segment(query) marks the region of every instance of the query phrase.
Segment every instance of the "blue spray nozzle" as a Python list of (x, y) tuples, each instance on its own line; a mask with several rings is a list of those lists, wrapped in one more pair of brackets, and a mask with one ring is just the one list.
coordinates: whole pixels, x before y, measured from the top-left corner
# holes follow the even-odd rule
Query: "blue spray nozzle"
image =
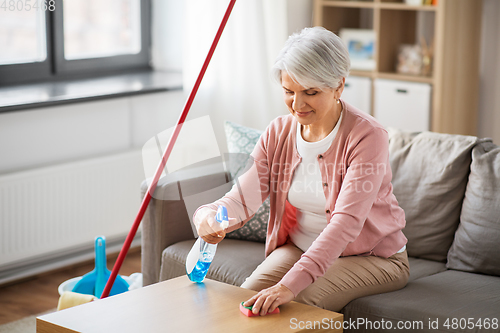
[(218, 222), (223, 224), (222, 226), (223, 228), (227, 228), (228, 224), (228, 215), (227, 210), (225, 206), (219, 205), (218, 208), (217, 213), (215, 218)]

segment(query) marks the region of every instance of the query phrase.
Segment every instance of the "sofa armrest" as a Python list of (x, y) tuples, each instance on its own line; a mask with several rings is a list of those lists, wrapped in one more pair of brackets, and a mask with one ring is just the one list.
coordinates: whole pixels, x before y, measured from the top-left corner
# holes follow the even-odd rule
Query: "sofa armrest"
[[(200, 204), (212, 202), (221, 197), (220, 191), (209, 191), (214, 189), (229, 186), (229, 175), (225, 172), (218, 172), (202, 176), (196, 175), (182, 179), (167, 180), (163, 179), (159, 181), (154, 194), (145, 213), (142, 223), (142, 262), (143, 284), (147, 285), (159, 282), (162, 252), (165, 248), (178, 242), (194, 238), (193, 229), (190, 216), (194, 213), (193, 200), (188, 203), (184, 202), (186, 197), (196, 198), (195, 203), (200, 202)], [(145, 197), (151, 179), (146, 179), (141, 186), (141, 196)]]

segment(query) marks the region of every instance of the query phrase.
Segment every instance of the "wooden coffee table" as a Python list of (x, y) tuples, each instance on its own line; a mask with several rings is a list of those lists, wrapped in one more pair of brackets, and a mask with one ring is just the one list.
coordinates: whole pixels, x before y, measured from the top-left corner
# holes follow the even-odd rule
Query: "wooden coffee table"
[(280, 306), (280, 313), (261, 317), (247, 317), (240, 312), (239, 305), (257, 292), (207, 279), (201, 284), (190, 282), (186, 275), (104, 299), (38, 317), (37, 322), (37, 333), (98, 332), (152, 332), (250, 332), (254, 333), (265, 332), (317, 332), (321, 331), (342, 332), (343, 315), (315, 307), (293, 302)]

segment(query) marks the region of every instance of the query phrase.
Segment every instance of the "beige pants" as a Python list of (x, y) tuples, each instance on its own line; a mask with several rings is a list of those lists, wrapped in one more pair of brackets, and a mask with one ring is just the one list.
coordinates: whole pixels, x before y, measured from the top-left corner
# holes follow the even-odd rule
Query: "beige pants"
[[(406, 250), (387, 258), (372, 256), (351, 256), (338, 258), (331, 267), (327, 269), (325, 275), (317, 278), (317, 280), (297, 295), (295, 301), (335, 311), (339, 311), (352, 300), (364, 296), (398, 290), (405, 286), (409, 277), (409, 266)], [(273, 251), (256, 269), (246, 280), (241, 287), (257, 291), (267, 288), (276, 284), (300, 258), (304, 252), (292, 244), (287, 244)]]

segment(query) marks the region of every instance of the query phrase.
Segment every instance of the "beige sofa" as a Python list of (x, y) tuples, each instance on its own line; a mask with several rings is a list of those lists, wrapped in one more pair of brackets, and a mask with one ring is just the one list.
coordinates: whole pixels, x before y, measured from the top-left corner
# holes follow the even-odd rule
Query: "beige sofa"
[[(431, 133), (406, 133), (390, 129), (390, 158), (393, 175), (394, 193), (406, 213), (407, 225), (404, 232), (408, 239), (407, 247), (410, 261), (410, 280), (407, 286), (399, 291), (359, 298), (349, 303), (342, 311), (345, 317), (345, 332), (393, 332), (402, 327), (418, 332), (500, 332), (500, 149), (489, 140), (474, 137)], [(207, 167), (198, 167), (183, 174), (171, 175), (160, 182), (144, 218), (142, 233), (142, 269), (145, 285), (185, 275), (185, 258), (194, 241), (193, 228), (190, 219), (195, 208), (204, 203), (213, 201), (228, 191), (231, 186), (231, 175), (220, 167), (209, 172)], [(208, 274), (209, 278), (239, 286), (264, 258), (264, 244), (261, 239), (246, 240), (243, 232), (221, 242)], [(142, 187), (143, 196), (147, 188), (146, 180)], [(265, 215), (265, 206), (260, 218)]]

